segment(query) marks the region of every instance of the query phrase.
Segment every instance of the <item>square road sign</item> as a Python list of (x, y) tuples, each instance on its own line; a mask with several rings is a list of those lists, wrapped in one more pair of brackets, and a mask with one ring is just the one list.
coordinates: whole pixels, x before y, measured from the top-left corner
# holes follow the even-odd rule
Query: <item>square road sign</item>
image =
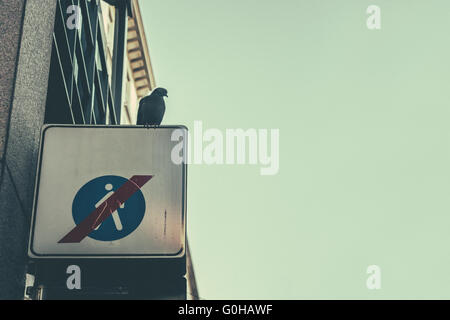
[(185, 252), (186, 202), (186, 164), (183, 160), (186, 151), (187, 129), (182, 126), (165, 126), (148, 129), (136, 126), (106, 126), (46, 125), (42, 130), (38, 169), (36, 177), (35, 195), (28, 253), (31, 258), (102, 258), (115, 257), (150, 258), (181, 258)]

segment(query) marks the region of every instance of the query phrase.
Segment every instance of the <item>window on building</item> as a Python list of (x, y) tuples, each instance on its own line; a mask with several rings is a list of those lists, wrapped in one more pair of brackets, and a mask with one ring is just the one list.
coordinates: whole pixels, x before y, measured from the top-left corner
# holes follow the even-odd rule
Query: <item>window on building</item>
[[(45, 123), (72, 124), (119, 124), (120, 116), (115, 107), (114, 86), (111, 82), (111, 69), (112, 60), (108, 55), (108, 36), (105, 32), (101, 5), (99, 0), (57, 0), (52, 52), (45, 118)], [(82, 18), (79, 28), (70, 29), (66, 22), (73, 13), (67, 13), (67, 8), (72, 5), (77, 5), (81, 8)], [(114, 44), (114, 27), (112, 22), (107, 28), (112, 29), (112, 40)], [(112, 19), (112, 10), (106, 14)], [(126, 36), (126, 30), (123, 30)]]

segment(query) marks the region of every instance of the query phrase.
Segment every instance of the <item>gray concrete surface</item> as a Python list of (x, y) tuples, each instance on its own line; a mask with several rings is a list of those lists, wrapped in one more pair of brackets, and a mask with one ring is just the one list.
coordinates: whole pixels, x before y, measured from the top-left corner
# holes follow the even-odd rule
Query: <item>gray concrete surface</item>
[[(52, 46), (52, 38), (56, 5), (56, 0), (26, 0), (16, 77), (13, 81), (12, 103), (0, 110), (0, 139), (3, 131), (3, 142), (2, 163), (6, 169), (0, 182), (0, 299), (22, 299), (25, 273), (25, 268), (27, 261), (26, 252), (28, 236), (28, 225), (30, 220), (34, 188), (34, 182), (39, 144), (40, 130), (44, 120), (44, 115)], [(19, 1), (8, 0), (0, 2), (3, 7)], [(0, 82), (3, 81), (4, 70), (0, 70), (1, 78)], [(13, 48), (14, 37), (10, 41)], [(5, 24), (3, 15), (0, 19)]]

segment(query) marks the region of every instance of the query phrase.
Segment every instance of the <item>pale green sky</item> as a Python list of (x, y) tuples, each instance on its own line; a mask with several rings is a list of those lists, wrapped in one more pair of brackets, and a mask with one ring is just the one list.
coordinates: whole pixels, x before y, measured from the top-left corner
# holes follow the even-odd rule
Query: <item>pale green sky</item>
[[(202, 120), (205, 128), (280, 128), (280, 170), (277, 176), (260, 176), (257, 165), (223, 166), (191, 165), (188, 170), (188, 233), (200, 294), (205, 299), (223, 299), (384, 298), (450, 298), (450, 254), (449, 147), (450, 129), (450, 2), (446, 0), (340, 0), (221, 1), (215, 0), (140, 0), (157, 84), (169, 90), (165, 124), (184, 124), (192, 129), (194, 120)], [(366, 289), (366, 267), (373, 264), (379, 265), (382, 272), (382, 289), (373, 291)], [(372, 4), (381, 6), (382, 30), (372, 31), (366, 28), (366, 8)]]

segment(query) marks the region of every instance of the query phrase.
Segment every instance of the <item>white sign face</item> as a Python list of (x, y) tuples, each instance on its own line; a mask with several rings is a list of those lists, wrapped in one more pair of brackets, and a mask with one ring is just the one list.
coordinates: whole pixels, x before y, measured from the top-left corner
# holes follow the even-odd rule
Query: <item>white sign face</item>
[(76, 126), (48, 125), (43, 128), (42, 135), (29, 246), (29, 256), (33, 258), (95, 257), (170, 258), (183, 257), (185, 250), (186, 192), (186, 164), (172, 160), (172, 153), (182, 154), (186, 151), (187, 129), (180, 126), (151, 128), (128, 126)]

